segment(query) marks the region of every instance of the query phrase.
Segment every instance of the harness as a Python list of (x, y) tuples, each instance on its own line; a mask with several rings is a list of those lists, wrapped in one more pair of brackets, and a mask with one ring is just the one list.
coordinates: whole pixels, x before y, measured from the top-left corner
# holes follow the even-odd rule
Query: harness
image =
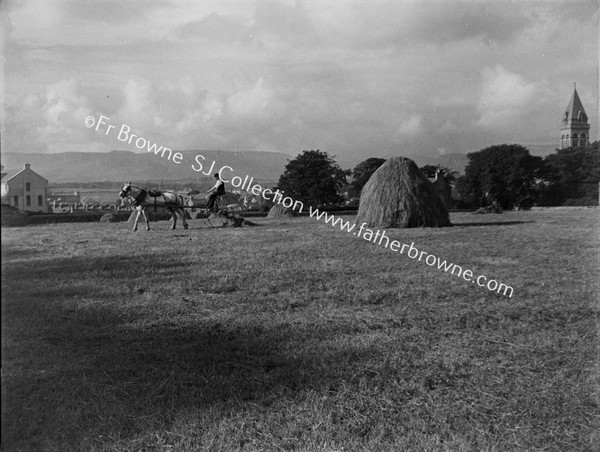
[(133, 199), (133, 203), (136, 207), (137, 206), (141, 205), (144, 199), (146, 198), (147, 192), (145, 189), (141, 189), (140, 193)]

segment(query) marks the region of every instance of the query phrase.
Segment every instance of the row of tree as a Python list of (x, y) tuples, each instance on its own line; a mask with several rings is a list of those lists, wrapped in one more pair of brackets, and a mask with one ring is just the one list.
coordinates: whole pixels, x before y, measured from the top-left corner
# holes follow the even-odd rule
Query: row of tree
[(485, 148), (478, 152), (467, 154), (469, 161), (464, 175), (457, 179), (456, 190), (461, 200), (466, 206), (473, 207), (495, 203), (504, 209), (527, 209), (534, 205), (546, 206), (569, 205), (598, 205), (598, 185), (600, 181), (600, 155), (597, 141), (588, 147), (578, 147), (562, 149), (545, 157), (532, 156), (526, 148), (520, 145), (498, 145)]
[[(467, 155), (469, 159), (464, 175), (458, 177), (458, 172), (442, 166), (426, 165), (420, 169), (429, 177), (434, 177), (437, 171), (441, 170), (449, 183), (455, 186), (456, 207), (474, 208), (491, 204), (495, 204), (504, 209), (527, 209), (534, 205), (548, 206), (557, 205), (598, 205), (598, 185), (600, 181), (600, 153), (596, 141), (592, 146), (563, 149), (545, 157), (532, 156), (525, 147), (515, 144), (495, 145)], [(289, 162), (279, 180), (278, 187), (285, 195), (309, 205), (332, 208), (337, 207), (351, 199), (358, 200), (362, 189), (371, 176), (386, 160), (381, 158), (369, 158), (359, 164), (352, 170), (343, 170), (328, 153), (317, 150), (305, 151)], [(346, 189), (347, 197), (340, 196), (342, 189)]]

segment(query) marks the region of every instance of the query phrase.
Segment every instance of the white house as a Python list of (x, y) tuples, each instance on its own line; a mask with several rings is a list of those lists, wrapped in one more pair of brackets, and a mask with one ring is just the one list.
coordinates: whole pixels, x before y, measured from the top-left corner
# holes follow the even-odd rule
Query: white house
[(29, 163), (26, 163), (23, 169), (11, 171), (5, 173), (3, 165), (1, 168), (1, 198), (2, 202), (13, 206), (23, 211), (42, 212), (48, 212), (49, 210), (47, 199), (48, 195), (48, 180), (44, 178), (31, 169)]

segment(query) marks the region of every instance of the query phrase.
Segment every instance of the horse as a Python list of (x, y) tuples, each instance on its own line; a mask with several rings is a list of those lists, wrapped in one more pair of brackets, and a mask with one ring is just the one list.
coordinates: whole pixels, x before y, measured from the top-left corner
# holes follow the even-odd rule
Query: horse
[(186, 202), (184, 197), (176, 193), (165, 191), (147, 190), (131, 184), (131, 182), (124, 185), (120, 191), (119, 195), (123, 200), (127, 198), (131, 200), (133, 205), (137, 211), (133, 231), (136, 231), (140, 214), (142, 214), (146, 223), (146, 229), (150, 230), (148, 218), (146, 211), (148, 207), (165, 207), (171, 212), (172, 225), (170, 230), (175, 230), (177, 221), (177, 213), (181, 216), (182, 222), (184, 229), (188, 229), (188, 225), (186, 221), (184, 208), (188, 205), (190, 201)]

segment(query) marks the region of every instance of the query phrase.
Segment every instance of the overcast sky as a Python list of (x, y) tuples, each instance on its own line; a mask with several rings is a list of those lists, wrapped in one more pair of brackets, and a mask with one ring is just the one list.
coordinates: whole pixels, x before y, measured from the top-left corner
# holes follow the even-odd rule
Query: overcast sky
[(573, 90), (574, 81), (591, 123), (592, 140), (597, 138), (598, 1), (475, 1), (453, 2), (360, 0), (262, 1), (236, 0), (158, 1), (2, 0), (2, 26), (4, 53), (4, 117), (2, 121), (2, 152), (110, 151), (138, 149), (84, 126), (86, 116), (105, 114), (113, 125), (127, 124), (137, 135), (174, 149), (217, 149), (237, 151), (275, 151), (296, 155), (304, 149), (319, 149), (344, 158), (417, 154), (434, 156), (445, 153), (474, 151), (497, 143), (558, 144), (560, 121)]

